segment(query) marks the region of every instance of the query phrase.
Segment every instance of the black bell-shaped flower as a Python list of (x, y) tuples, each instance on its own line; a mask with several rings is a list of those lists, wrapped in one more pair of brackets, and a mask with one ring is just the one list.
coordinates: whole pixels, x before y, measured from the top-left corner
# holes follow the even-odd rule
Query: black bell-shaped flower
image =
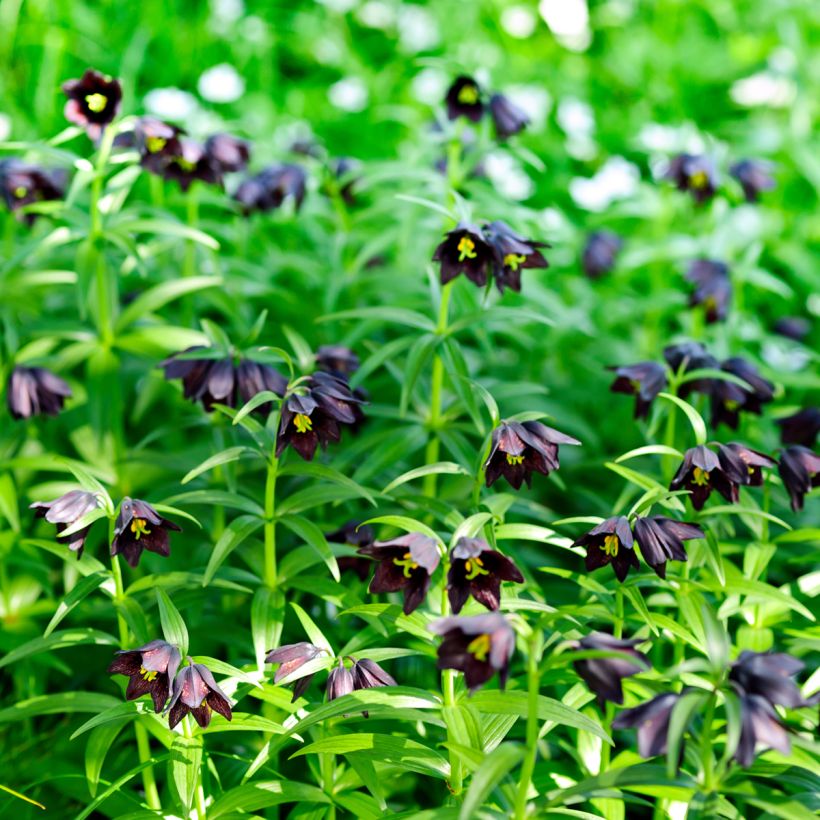
[(625, 710), (618, 714), (612, 722), (612, 728), (616, 729), (633, 728), (637, 727), (637, 734), (639, 754), (644, 758), (648, 758), (664, 754), (667, 750), (669, 728), (672, 711), (681, 695), (677, 693), (666, 693), (657, 696), (648, 702), (633, 708)]
[(62, 410), (66, 399), (72, 396), (72, 392), (67, 383), (46, 368), (17, 366), (12, 370), (7, 387), (7, 404), (13, 418), (19, 420), (43, 414), (54, 416)]
[(77, 553), (77, 559), (81, 558), (86, 538), (90, 529), (90, 525), (66, 536), (60, 535), (63, 531), (80, 520), (85, 515), (100, 506), (99, 500), (96, 494), (81, 490), (73, 490), (50, 502), (35, 502), (30, 505), (30, 509), (35, 509), (36, 515), (55, 525), (57, 529), (57, 541), (68, 545), (69, 549)]
[(640, 564), (633, 547), (633, 535), (627, 518), (623, 516), (608, 518), (583, 535), (574, 542), (573, 546), (585, 546), (587, 551), (585, 564), (587, 571), (593, 571), (610, 563), (619, 581), (623, 582), (631, 569), (638, 569)]
[(232, 720), (232, 706), (230, 700), (217, 684), (210, 670), (204, 664), (196, 664), (189, 658), (189, 665), (182, 669), (174, 680), (171, 698), (167, 708), (169, 715), (169, 728), (173, 729), (187, 714), (191, 714), (201, 728), (206, 728), (210, 723), (213, 709), (228, 720)]
[(666, 578), (666, 562), (670, 560), (685, 562), (688, 558), (683, 541), (704, 538), (705, 534), (697, 525), (659, 516), (637, 518), (633, 525), (634, 542), (639, 548), (644, 561), (662, 578)]
[(810, 449), (800, 446), (791, 446), (782, 451), (779, 462), (779, 474), (790, 497), (792, 510), (796, 512), (803, 508), (805, 495), (809, 493), (811, 489), (820, 485), (820, 457)]
[(587, 239), (582, 256), (582, 266), (585, 273), (589, 278), (596, 279), (610, 272), (614, 267), (617, 256), (623, 246), (623, 240), (611, 231), (601, 230), (591, 233)]
[[(292, 676), (307, 663), (322, 655), (326, 650), (307, 642), (301, 642), (296, 644), (282, 646), (269, 652), (265, 659), (266, 663), (278, 664), (279, 666), (274, 675), (274, 683), (278, 684), (283, 680)], [(296, 701), (308, 688), (315, 672), (307, 671), (297, 678), (293, 689), (292, 702)]]
[(160, 713), (168, 700), (171, 684), (174, 680), (181, 661), (179, 649), (163, 640), (154, 640), (133, 650), (119, 650), (116, 657), (107, 670), (109, 674), (121, 674), (129, 678), (126, 694), (126, 700), (133, 700), (149, 693), (153, 700), (156, 713)]
[[(59, 200), (64, 196), (66, 177), (63, 172), (44, 168), (22, 162), (16, 159), (0, 160), (0, 195), (11, 212), (22, 211), (25, 207), (39, 202)], [(34, 212), (16, 213), (17, 218), (29, 225), (34, 223), (38, 215)]]
[(492, 549), (483, 539), (462, 537), (457, 542), (450, 553), (450, 567), (447, 578), (447, 591), (452, 610), (455, 614), (459, 613), (470, 596), (490, 610), (498, 610), (500, 602), (501, 581), (523, 583), (524, 579), (513, 560)]
[(653, 402), (659, 393), (665, 390), (668, 384), (666, 367), (655, 362), (641, 362), (633, 365), (621, 366), (610, 366), (606, 368), (615, 372), (616, 377), (609, 389), (613, 392), (636, 396), (634, 418), (646, 418)]
[(505, 140), (519, 133), (531, 122), (526, 112), (506, 96), (500, 93), (495, 93), (490, 98), (489, 107), (498, 140)]
[(610, 656), (586, 658), (574, 661), (573, 666), (578, 674), (595, 694), (601, 707), (607, 701), (623, 704), (622, 680), (650, 668), (649, 660), (645, 654), (634, 648), (644, 641), (640, 639), (623, 640), (605, 633), (593, 632), (581, 639), (577, 645), (577, 649), (616, 653)]
[(88, 68), (80, 79), (73, 79), (65, 82), (62, 87), (67, 99), (64, 111), (65, 117), (71, 122), (85, 129), (90, 138), (96, 141), (100, 136), (104, 127), (111, 123), (117, 115), (122, 98), (122, 88), (118, 80)]
[(470, 77), (462, 75), (454, 80), (447, 92), (445, 99), (448, 119), (453, 120), (463, 116), (474, 122), (480, 121), (484, 108), (481, 89), (476, 81)]
[(732, 288), (728, 266), (721, 262), (707, 259), (698, 259), (691, 264), (686, 273), (686, 278), (697, 286), (690, 296), (689, 303), (690, 307), (703, 305), (707, 324), (724, 320), (727, 314), (732, 295)]
[(159, 515), (151, 505), (144, 501), (127, 497), (122, 500), (114, 531), (114, 538), (111, 545), (111, 556), (122, 554), (130, 566), (134, 567), (138, 565), (143, 549), (166, 557), (170, 554), (169, 539), (169, 531), (181, 531), (181, 527)]

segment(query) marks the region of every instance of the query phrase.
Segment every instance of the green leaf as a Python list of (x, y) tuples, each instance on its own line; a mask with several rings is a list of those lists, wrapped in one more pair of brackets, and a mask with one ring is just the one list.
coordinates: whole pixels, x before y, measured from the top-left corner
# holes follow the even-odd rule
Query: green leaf
[(18, 503), (17, 494), (13, 478), (10, 473), (5, 473), (0, 476), (0, 512), (7, 520), (12, 530), (16, 532), (20, 532), (20, 522), (18, 510)]
[(299, 619), (311, 643), (318, 647), (326, 650), (332, 656), (336, 655), (330, 643), (319, 628), (304, 609), (295, 602), (289, 604)]
[(232, 424), (237, 425), (247, 416), (260, 406), (269, 403), (273, 403), (275, 408), (283, 399), (277, 394), (268, 390), (263, 390), (256, 394), (241, 407), (237, 411), (233, 419)]
[(667, 737), (668, 741), (667, 758), (667, 772), (670, 779), (674, 778), (679, 768), (681, 746), (684, 734), (695, 713), (700, 710), (710, 696), (710, 694), (700, 689), (683, 694), (679, 699), (672, 710)]
[(334, 579), (339, 583), (340, 575), (336, 559), (324, 535), (317, 525), (302, 517), (286, 515), (277, 520), (301, 538), (317, 552), (330, 571)]
[(263, 521), (254, 515), (243, 515), (232, 521), (223, 531), (210, 556), (202, 581), (202, 586), (206, 587), (211, 583), (215, 574), (232, 551), (263, 526)]
[(469, 475), (468, 471), (458, 464), (451, 462), (437, 462), (435, 463), (412, 469), (402, 474), (393, 480), (382, 490), (382, 494), (388, 494), (397, 487), (410, 481), (432, 474), (454, 474)]
[(204, 489), (185, 492), (163, 500), (165, 504), (174, 504), (195, 505), (200, 504), (237, 509), (249, 514), (262, 517), (264, 513), (263, 507), (253, 500), (237, 493), (219, 490)]
[(498, 746), (493, 752), (486, 756), (481, 764), (473, 775), (459, 813), (459, 820), (469, 820), (478, 814), (485, 800), (500, 781), (522, 761), (525, 753), (524, 747), (518, 744), (505, 743)]
[(684, 506), (679, 499), (675, 497), (664, 499), (667, 489), (657, 481), (636, 471), (619, 464), (612, 462), (605, 462), (604, 466), (634, 484), (646, 490), (657, 490), (659, 499), (658, 503), (667, 508), (682, 512), (685, 510)]
[(396, 307), (378, 306), (353, 309), (334, 313), (322, 317), (316, 321), (323, 322), (350, 320), (374, 320), (381, 323), (393, 323), (413, 327), (430, 332), (435, 331), (435, 323), (425, 315), (411, 310)]
[(433, 355), (435, 350), (441, 342), (441, 337), (434, 334), (425, 334), (417, 339), (409, 351), (402, 380), (399, 407), (399, 412), (402, 417), (406, 415), (412, 392), (421, 373)]
[(121, 705), (121, 701), (111, 696), (95, 692), (76, 691), (36, 696), (16, 703), (12, 706), (0, 710), (0, 724), (21, 720), (40, 715), (85, 712), (96, 713), (117, 705)]
[(169, 643), (177, 646), (183, 658), (188, 654), (188, 633), (183, 618), (167, 594), (161, 587), (156, 587), (156, 594), (164, 639)]
[(143, 293), (123, 309), (116, 323), (115, 332), (121, 332), (138, 319), (157, 310), (166, 304), (185, 295), (206, 289), (220, 286), (224, 283), (220, 277), (212, 276), (196, 276), (165, 281), (149, 289)]
[(647, 445), (631, 450), (615, 459), (615, 463), (619, 463), (634, 458), (646, 455), (668, 455), (683, 458), (683, 454), (676, 448), (663, 445)]
[(704, 445), (708, 437), (705, 423), (702, 417), (692, 405), (677, 396), (668, 393), (662, 392), (657, 396), (678, 406), (685, 414), (691, 425), (697, 445)]
[(169, 768), (174, 785), (181, 804), (185, 810), (185, 815), (190, 814), (198, 781), (200, 768), (202, 762), (203, 742), (200, 736), (190, 738), (180, 735), (175, 735), (171, 746), (169, 758)]
[(429, 199), (412, 195), (404, 194), (396, 194), (395, 198), (402, 201), (422, 206), (426, 209), (440, 214), (455, 222), (457, 221), (455, 214), (441, 204)]
[(348, 488), (375, 506), (376, 502), (375, 498), (370, 490), (332, 467), (312, 462), (299, 461), (283, 466), (279, 466), (278, 475), (285, 475), (308, 476), (333, 482)]
[(258, 588), (254, 595), (251, 607), (251, 629), (254, 648), (254, 654), (257, 666), (261, 670), (264, 666), (264, 659), (267, 653), (279, 645), (285, 613), (284, 604), (284, 597), (281, 591), (262, 586)]
[(99, 726), (93, 730), (87, 742), (85, 754), (85, 772), (90, 794), (93, 798), (96, 794), (102, 769), (108, 751), (124, 725), (123, 723), (111, 723), (106, 725)]
[(214, 820), (225, 815), (234, 815), (240, 812), (256, 812), (262, 809), (286, 803), (307, 804), (330, 804), (332, 799), (320, 789), (312, 785), (292, 781), (277, 780), (279, 781), (255, 781), (229, 790), (220, 796), (208, 809), (208, 820)]
[(210, 457), (199, 465), (188, 472), (182, 479), (181, 484), (186, 484), (201, 474), (210, 470), (217, 466), (235, 461), (247, 454), (256, 456), (260, 456), (257, 452), (251, 448), (243, 446), (236, 446), (224, 450)]
[(88, 628), (77, 628), (53, 632), (47, 636), (35, 638), (19, 646), (0, 659), (0, 668), (24, 658), (44, 652), (50, 652), (83, 644), (107, 645), (115, 647), (118, 643), (118, 639), (108, 633)]
[(777, 517), (765, 511), (754, 508), (744, 507), (734, 504), (725, 504), (711, 507), (705, 509), (700, 512), (700, 516), (719, 515), (750, 515), (763, 518), (782, 527), (787, 530), (793, 529), (788, 523)]
[(116, 227), (121, 231), (129, 233), (141, 233), (161, 235), (188, 240), (199, 243), (211, 250), (217, 251), (220, 247), (219, 242), (206, 233), (170, 219), (137, 219), (117, 223)]
[(369, 519), (361, 524), (382, 524), (402, 530), (408, 533), (418, 532), (436, 540), (440, 544), (442, 544), (441, 540), (435, 532), (426, 525), (414, 519), (408, 517), (396, 515), (387, 515)]
[(111, 572), (105, 571), (91, 574), (81, 579), (65, 597), (59, 605), (54, 615), (45, 630), (44, 637), (48, 637), (60, 623), (64, 617), (86, 597), (95, 590), (105, 581), (111, 577)]
[(83, 734), (103, 726), (114, 724), (123, 725), (133, 719), (144, 711), (144, 703), (133, 701), (124, 702), (116, 701), (114, 705), (99, 712), (80, 726), (70, 737), (72, 741)]

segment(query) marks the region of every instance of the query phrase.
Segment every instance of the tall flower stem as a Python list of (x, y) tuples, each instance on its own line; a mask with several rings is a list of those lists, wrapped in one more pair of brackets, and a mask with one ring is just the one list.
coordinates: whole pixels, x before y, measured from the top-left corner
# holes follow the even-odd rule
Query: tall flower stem
[[(613, 636), (619, 639), (623, 637), (624, 610), (624, 593), (620, 584), (615, 591), (615, 601), (613, 621)], [(607, 743), (602, 741), (600, 767), (599, 774), (603, 774), (609, 767), (611, 758), (611, 746)], [(611, 735), (611, 726), (614, 715), (614, 706), (611, 702), (607, 702), (605, 709), (605, 720), (607, 728)]]
[[(198, 820), (206, 820), (207, 813), (205, 803), (205, 796), (202, 783), (201, 770), (201, 765), (196, 774), (196, 784), (194, 792), (194, 797), (197, 815)], [(186, 715), (182, 722), (183, 734), (186, 739), (193, 739), (193, 732), (192, 719), (190, 715)]]
[[(442, 674), (442, 691), (444, 708), (448, 710), (456, 708), (455, 697), (455, 669), (443, 669)], [(450, 772), (450, 779), (449, 786), (453, 794), (457, 796), (463, 791), (463, 775), (460, 761), (457, 754), (451, 748), (449, 752)], [(450, 611), (446, 582), (449, 566), (449, 562), (445, 556), (442, 587), (441, 610), (442, 616), (446, 617)], [(452, 744), (456, 740), (451, 733), (449, 721), (446, 721), (448, 742)]]
[(537, 759), (538, 747), (538, 700), (540, 685), (540, 660), (542, 652), (542, 632), (534, 629), (529, 642), (527, 679), (528, 685), (528, 707), (526, 733), (526, 756), (522, 767), (517, 794), (515, 816), (517, 820), (524, 820), (527, 813), (527, 799)]
[(278, 469), (278, 460), (273, 454), (268, 464), (265, 491), (265, 499), (264, 510), (265, 514), (264, 533), (264, 578), (266, 586), (272, 589), (276, 588), (277, 578), (276, 540), (275, 503), (275, 494)]
[(716, 694), (713, 692), (707, 701), (702, 732), (700, 753), (701, 755), (701, 767), (703, 775), (703, 788), (705, 793), (708, 794), (714, 790), (714, 762), (712, 740), (712, 728), (716, 704)]

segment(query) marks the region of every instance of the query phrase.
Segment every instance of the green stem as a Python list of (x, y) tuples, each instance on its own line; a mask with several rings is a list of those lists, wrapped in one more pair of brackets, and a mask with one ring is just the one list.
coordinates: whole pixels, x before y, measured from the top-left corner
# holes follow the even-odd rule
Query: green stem
[[(623, 637), (624, 614), (624, 595), (622, 586), (620, 584), (615, 591), (615, 603), (613, 621), (613, 636), (619, 639)], [(602, 742), (599, 774), (604, 774), (608, 769), (610, 764), (612, 747), (607, 742)], [(611, 726), (614, 715), (614, 705), (608, 701), (605, 708), (605, 722), (607, 729), (611, 736)]]
[(619, 639), (623, 636), (624, 614), (624, 595), (622, 586), (619, 584), (615, 591), (615, 611), (613, 623), (613, 633), (614, 637)]
[(540, 676), (539, 665), (542, 648), (540, 630), (534, 630), (529, 643), (528, 666), (528, 708), (526, 734), (526, 755), (522, 768), (516, 803), (516, 820), (524, 820), (527, 814), (527, 799), (537, 759), (538, 747), (538, 700), (540, 685)]
[[(196, 773), (195, 802), (197, 816), (197, 820), (206, 820), (206, 814), (205, 797), (201, 774), (201, 766)], [(193, 738), (193, 734), (192, 719), (190, 715), (186, 715), (183, 719), (182, 726), (184, 736), (188, 739)]]
[(264, 574), (265, 584), (272, 589), (276, 588), (277, 578), (276, 544), (275, 501), (275, 492), (278, 467), (278, 460), (273, 454), (268, 465), (265, 492), (264, 554)]
[(712, 727), (716, 704), (716, 694), (712, 693), (707, 703), (704, 719), (700, 750), (704, 792), (709, 795), (714, 789), (714, 762), (712, 740)]

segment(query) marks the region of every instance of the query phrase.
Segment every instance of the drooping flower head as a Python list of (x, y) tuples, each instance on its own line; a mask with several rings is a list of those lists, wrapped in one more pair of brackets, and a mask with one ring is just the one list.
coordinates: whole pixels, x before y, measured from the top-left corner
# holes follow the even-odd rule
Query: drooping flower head
[(133, 700), (149, 693), (153, 700), (156, 713), (161, 713), (168, 699), (171, 683), (175, 677), (181, 661), (180, 651), (177, 647), (162, 640), (154, 640), (133, 650), (119, 650), (107, 670), (109, 674), (120, 674), (128, 677), (129, 681), (126, 692), (126, 700)]
[(427, 593), (432, 575), (441, 560), (435, 540), (421, 533), (410, 533), (387, 541), (378, 541), (358, 547), (358, 553), (376, 560), (378, 564), (368, 591), (373, 594), (386, 593), (402, 590), (404, 594), (404, 614), (410, 614), (421, 604)]
[(706, 323), (712, 323), (724, 320), (727, 315), (732, 295), (732, 286), (727, 265), (718, 261), (706, 259), (698, 259), (691, 264), (686, 273), (686, 278), (696, 286), (689, 299), (690, 307), (701, 305), (705, 308)]
[(789, 494), (793, 511), (797, 512), (803, 508), (805, 495), (809, 493), (811, 489), (820, 485), (820, 457), (810, 449), (800, 446), (791, 446), (782, 451), (779, 462), (779, 473), (785, 487)]
[(675, 183), (678, 190), (690, 192), (697, 204), (702, 204), (712, 198), (717, 191), (718, 177), (713, 161), (705, 156), (699, 156), (682, 153), (673, 158), (670, 162), (665, 177)]
[(447, 233), (443, 242), (438, 245), (432, 259), (441, 263), (440, 275), (441, 283), (445, 284), (462, 273), (475, 284), (480, 287), (485, 286), (493, 264), (494, 256), (493, 251), (480, 230), (471, 224), (462, 222), (453, 230)]
[(454, 616), (442, 618), (432, 623), (429, 628), (444, 639), (438, 648), (438, 669), (452, 668), (464, 673), (466, 686), (472, 691), (480, 687), (498, 673), (500, 686), (504, 688), (509, 669), (509, 663), (515, 648), (515, 634), (511, 625), (503, 615), (496, 611), (487, 614), (472, 616)]
[[(265, 663), (280, 664), (274, 675), (274, 683), (278, 684), (286, 678), (292, 678), (296, 672), (309, 662), (322, 655), (326, 651), (308, 642), (301, 642), (296, 644), (282, 646), (274, 650), (270, 650), (265, 659)], [(304, 694), (314, 676), (314, 672), (307, 671), (302, 675), (295, 678), (296, 682), (293, 689), (292, 703)]]
[(328, 675), (326, 691), (328, 702), (351, 693), (354, 689), (354, 683), (353, 676), (350, 670), (345, 667), (342, 659), (339, 659), (338, 665), (334, 667)]
[(502, 141), (523, 131), (530, 124), (530, 119), (523, 109), (506, 96), (500, 93), (491, 94), (489, 102), (489, 107), (497, 138)]
[(711, 391), (712, 426), (716, 427), (722, 422), (733, 429), (738, 429), (740, 411), (761, 415), (762, 405), (771, 401), (774, 396), (774, 385), (760, 375), (756, 367), (741, 357), (733, 357), (721, 363), (721, 370), (743, 379), (749, 385), (748, 389), (737, 384), (723, 379), (715, 379)]
[(779, 705), (794, 709), (806, 705), (799, 688), (793, 678), (806, 666), (803, 662), (785, 653), (759, 652), (743, 650), (730, 668), (729, 681), (739, 687), (747, 694), (764, 697), (773, 705)]
[(482, 91), (477, 82), (469, 76), (461, 75), (456, 78), (448, 89), (445, 99), (448, 119), (453, 120), (463, 116), (474, 122), (479, 122), (483, 114), (484, 106), (482, 100)]
[(122, 89), (118, 80), (88, 68), (80, 79), (73, 79), (65, 82), (62, 87), (67, 99), (64, 111), (65, 117), (71, 122), (85, 129), (90, 138), (96, 141), (101, 136), (103, 128), (112, 122), (117, 115), (122, 98)]
[(741, 716), (741, 731), (734, 757), (741, 766), (748, 767), (753, 764), (757, 748), (762, 747), (774, 749), (785, 755), (791, 754), (791, 743), (789, 733), (771, 703), (762, 696), (752, 694), (740, 696)]
[(612, 728), (616, 729), (633, 728), (637, 727), (637, 734), (639, 754), (644, 758), (652, 757), (664, 754), (667, 750), (669, 728), (672, 711), (681, 695), (677, 693), (666, 693), (657, 696), (648, 702), (633, 708), (625, 710), (618, 714), (613, 721)]
[[(702, 344), (697, 342), (685, 342), (665, 347), (663, 355), (672, 370), (676, 373), (682, 369), (684, 374), (705, 369), (717, 370), (720, 366), (718, 360), (708, 352)], [(691, 380), (683, 383), (677, 392), (683, 399), (693, 392), (699, 392), (710, 393), (715, 379), (706, 377)]]
[(577, 649), (617, 653), (615, 656), (593, 657), (574, 661), (573, 666), (578, 674), (595, 694), (601, 707), (605, 701), (623, 704), (622, 679), (637, 674), (650, 668), (650, 664), (646, 655), (634, 648), (641, 643), (643, 639), (619, 639), (605, 633), (593, 632), (581, 639), (577, 645)]
[(800, 410), (792, 415), (775, 420), (776, 424), (780, 427), (780, 436), (782, 444), (795, 444), (810, 448), (814, 447), (820, 428), (820, 408), (814, 407), (809, 407)]
[(727, 471), (735, 472), (740, 465), (746, 470), (746, 479), (744, 483), (750, 486), (762, 486), (763, 482), (762, 467), (771, 468), (776, 466), (777, 462), (759, 451), (753, 450), (740, 443), (733, 442), (726, 445), (718, 444), (718, 456), (721, 463)]
[(572, 546), (585, 546), (587, 550), (585, 566), (588, 571), (593, 571), (610, 563), (619, 581), (623, 582), (631, 569), (639, 569), (640, 564), (633, 547), (633, 536), (627, 517), (619, 516), (606, 519), (576, 540)]
[(114, 531), (114, 538), (111, 545), (111, 556), (122, 554), (131, 567), (138, 565), (143, 549), (166, 557), (170, 554), (169, 539), (169, 531), (181, 531), (181, 527), (159, 515), (151, 505), (141, 500), (127, 497), (122, 500)]
[(99, 500), (96, 494), (81, 490), (73, 490), (50, 502), (35, 502), (30, 505), (30, 509), (35, 509), (36, 515), (55, 525), (57, 529), (57, 541), (68, 545), (69, 549), (76, 552), (78, 560), (82, 555), (85, 541), (91, 526), (89, 525), (67, 536), (60, 535), (63, 531), (77, 522), (85, 515), (100, 506)]
[(359, 358), (354, 351), (347, 347), (340, 345), (323, 345), (318, 348), (316, 355), (316, 362), (319, 369), (339, 377), (348, 378), (359, 369), (360, 362)]
[(267, 167), (257, 174), (244, 180), (233, 195), (245, 215), (256, 211), (269, 211), (281, 207), (286, 200), (291, 199), (294, 203), (295, 211), (300, 209), (306, 193), (307, 181), (307, 174), (301, 166), (293, 164), (281, 164)]
[(189, 658), (188, 665), (180, 671), (174, 680), (171, 699), (166, 710), (169, 714), (169, 726), (172, 730), (188, 713), (192, 715), (201, 728), (206, 728), (210, 723), (213, 709), (228, 720), (232, 720), (232, 705), (230, 700), (217, 684), (210, 670), (204, 664), (196, 664)]
[(733, 164), (730, 168), (729, 172), (741, 185), (747, 202), (753, 203), (758, 202), (761, 192), (772, 190), (777, 186), (772, 174), (773, 167), (771, 163), (765, 161), (752, 159), (746, 159)]
[(7, 386), (7, 404), (13, 418), (19, 420), (43, 414), (54, 416), (62, 410), (66, 399), (72, 396), (72, 392), (67, 383), (47, 369), (38, 367), (15, 366), (12, 371)]
[(137, 119), (132, 130), (118, 134), (114, 141), (115, 147), (132, 148), (138, 152), (141, 166), (155, 175), (163, 175), (165, 168), (170, 161), (181, 154), (180, 138), (185, 132), (177, 126), (152, 117), (142, 117)]
[(509, 558), (491, 548), (483, 539), (462, 537), (455, 544), (450, 553), (450, 566), (447, 578), (447, 590), (452, 612), (458, 614), (470, 596), (490, 610), (498, 610), (500, 602), (501, 581), (523, 583), (524, 579), (514, 562)]
[(703, 444), (687, 450), (684, 455), (684, 459), (670, 484), (670, 490), (685, 489), (691, 491), (690, 499), (695, 510), (701, 510), (714, 488), (730, 503), (737, 503), (739, 496), (739, 485), (749, 484), (747, 468), (740, 458), (729, 451), (725, 451), (721, 462), (717, 454)]
[(623, 246), (623, 240), (616, 234), (611, 231), (602, 230), (591, 233), (588, 237), (582, 255), (582, 266), (586, 275), (592, 279), (596, 279), (610, 272), (614, 267), (617, 256)]
[(194, 181), (198, 180), (207, 184), (222, 186), (222, 168), (213, 159), (202, 144), (182, 137), (178, 142), (178, 152), (167, 157), (167, 161), (162, 166), (160, 173), (165, 179), (176, 181), (182, 190), (187, 192)]
[(640, 362), (633, 365), (621, 366), (610, 366), (606, 368), (615, 372), (616, 377), (609, 389), (613, 392), (636, 396), (634, 418), (646, 418), (652, 403), (659, 393), (665, 390), (668, 384), (666, 369), (663, 365), (653, 362)]
[(353, 680), (353, 690), (358, 690), (398, 685), (394, 678), (388, 673), (377, 663), (367, 658), (362, 658), (354, 662), (351, 668), (351, 672)]
[(493, 430), (490, 454), (484, 466), (486, 484), (488, 488), (502, 475), (517, 491), (523, 482), (530, 486), (533, 471), (546, 475), (559, 468), (559, 444), (580, 446), (581, 442), (537, 421), (513, 422), (503, 422)]
[(226, 133), (218, 133), (207, 138), (204, 145), (204, 150), (212, 165), (219, 169), (221, 174), (239, 172), (246, 168), (250, 160), (250, 145), (245, 141)]
[(517, 233), (503, 221), (497, 220), (483, 226), (484, 235), (493, 252), (495, 264), (494, 269), (495, 283), (501, 293), (507, 287), (517, 292), (521, 291), (521, 271), (525, 269), (544, 269), (550, 266), (539, 249), (550, 247), (548, 243), (529, 239)]
[[(15, 159), (0, 160), (0, 195), (11, 212), (18, 212), (28, 206), (38, 202), (60, 200), (64, 195), (65, 175), (62, 171), (51, 170), (28, 164)], [(29, 225), (34, 223), (38, 215), (33, 212), (17, 213), (17, 218)]]
[(637, 518), (632, 526), (635, 543), (639, 548), (645, 562), (662, 578), (666, 578), (666, 562), (670, 560), (685, 562), (688, 558), (683, 541), (704, 538), (705, 534), (697, 525), (659, 516)]

